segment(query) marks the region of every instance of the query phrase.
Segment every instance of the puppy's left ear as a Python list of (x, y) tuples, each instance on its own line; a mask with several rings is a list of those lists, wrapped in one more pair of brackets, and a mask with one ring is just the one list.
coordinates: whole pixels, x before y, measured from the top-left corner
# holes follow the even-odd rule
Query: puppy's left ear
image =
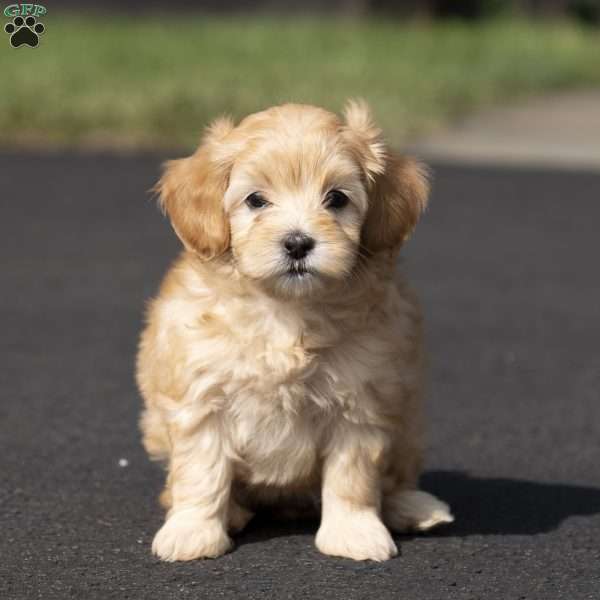
[(388, 250), (397, 250), (411, 234), (427, 204), (429, 189), (426, 168), (414, 159), (400, 156), (388, 150), (383, 141), (380, 129), (374, 125), (368, 106), (364, 101), (350, 101), (344, 111), (345, 123), (343, 134), (347, 140), (351, 151), (363, 170), (369, 199), (369, 206), (363, 229), (361, 242), (364, 248), (372, 253)]

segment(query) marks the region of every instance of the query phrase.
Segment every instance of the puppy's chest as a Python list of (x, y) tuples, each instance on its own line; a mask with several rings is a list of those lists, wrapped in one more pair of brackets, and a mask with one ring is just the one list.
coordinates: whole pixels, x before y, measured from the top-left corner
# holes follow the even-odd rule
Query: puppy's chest
[(318, 414), (314, 407), (306, 406), (299, 412), (292, 412), (283, 407), (263, 402), (256, 398), (249, 398), (244, 402), (239, 402), (233, 405), (227, 419), (227, 430), (230, 437), (230, 444), (238, 460), (240, 477), (251, 484), (264, 484), (274, 486), (285, 486), (293, 482), (309, 481), (314, 476), (326, 437), (328, 419)]
[(308, 319), (291, 311), (274, 313), (260, 313), (246, 315), (247, 325), (236, 330), (223, 357), (232, 367), (226, 390), (229, 397), (259, 395), (273, 407), (278, 406), (284, 410), (294, 412), (298, 410), (297, 404), (303, 399), (325, 365), (327, 355), (331, 353), (339, 342), (340, 336), (336, 328), (326, 319), (314, 320)]
[(310, 325), (286, 319), (254, 332), (254, 338), (245, 345), (241, 339), (235, 375), (224, 386), (227, 402), (226, 419), (232, 447), (243, 465), (243, 476), (249, 483), (279, 486), (310, 479), (314, 475), (331, 420), (339, 416), (338, 397), (334, 392), (331, 378), (325, 374), (331, 370), (328, 357), (336, 343), (332, 330), (325, 340), (322, 331), (314, 333)]

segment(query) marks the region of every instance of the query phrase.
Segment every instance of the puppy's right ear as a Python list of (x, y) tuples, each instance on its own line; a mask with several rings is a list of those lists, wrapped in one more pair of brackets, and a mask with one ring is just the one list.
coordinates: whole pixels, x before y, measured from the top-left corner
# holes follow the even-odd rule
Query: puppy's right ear
[(228, 157), (224, 147), (224, 140), (234, 127), (230, 119), (219, 119), (209, 128), (198, 150), (191, 157), (170, 161), (165, 164), (164, 174), (154, 188), (159, 195), (159, 203), (163, 211), (169, 216), (172, 226), (186, 248), (195, 253), (203, 260), (210, 260), (222, 254), (228, 249), (230, 236), (228, 220), (223, 207), (223, 197), (226, 190), (233, 159)]

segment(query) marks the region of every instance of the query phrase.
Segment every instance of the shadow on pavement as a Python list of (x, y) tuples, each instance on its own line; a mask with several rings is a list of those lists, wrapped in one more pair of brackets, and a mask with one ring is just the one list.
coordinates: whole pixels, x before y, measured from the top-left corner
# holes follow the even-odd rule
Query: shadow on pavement
[(459, 471), (435, 471), (424, 474), (421, 480), (423, 488), (437, 495), (450, 504), (456, 519), (453, 524), (438, 531), (434, 535), (457, 536), (482, 535), (529, 535), (553, 531), (568, 517), (600, 514), (600, 488), (557, 483), (540, 483), (531, 481), (505, 478), (478, 478)]
[[(434, 471), (423, 474), (421, 481), (422, 487), (450, 504), (456, 519), (454, 523), (427, 534), (432, 536), (459, 537), (475, 535), (530, 535), (549, 532), (557, 528), (565, 519), (575, 516), (588, 516), (600, 514), (600, 488), (554, 483), (539, 483), (531, 481), (505, 478), (478, 478), (459, 471)], [(260, 511), (243, 533), (236, 536), (237, 543), (241, 545), (257, 543), (281, 537), (304, 536), (315, 536), (319, 525), (318, 519), (285, 520), (275, 517), (267, 511)]]

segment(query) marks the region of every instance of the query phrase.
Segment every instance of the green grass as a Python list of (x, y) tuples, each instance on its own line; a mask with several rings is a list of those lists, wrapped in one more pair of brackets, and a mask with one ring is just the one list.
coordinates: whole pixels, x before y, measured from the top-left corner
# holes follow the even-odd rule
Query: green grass
[(203, 125), (218, 114), (229, 113), (237, 117), (273, 104), (288, 101), (315, 103), (338, 111), (347, 97), (362, 96), (372, 104), (376, 115), (391, 139), (397, 143), (476, 108), (527, 94), (575, 86), (600, 84), (600, 34), (563, 23), (530, 23), (523, 21), (497, 21), (474, 27), (458, 23), (393, 22), (259, 18), (228, 20), (197, 16), (141, 17), (97, 17), (53, 14), (44, 19), (47, 29), (38, 49), (5, 47), (0, 50), (2, 89), (0, 93), (0, 144), (94, 145), (139, 147), (193, 145)]

